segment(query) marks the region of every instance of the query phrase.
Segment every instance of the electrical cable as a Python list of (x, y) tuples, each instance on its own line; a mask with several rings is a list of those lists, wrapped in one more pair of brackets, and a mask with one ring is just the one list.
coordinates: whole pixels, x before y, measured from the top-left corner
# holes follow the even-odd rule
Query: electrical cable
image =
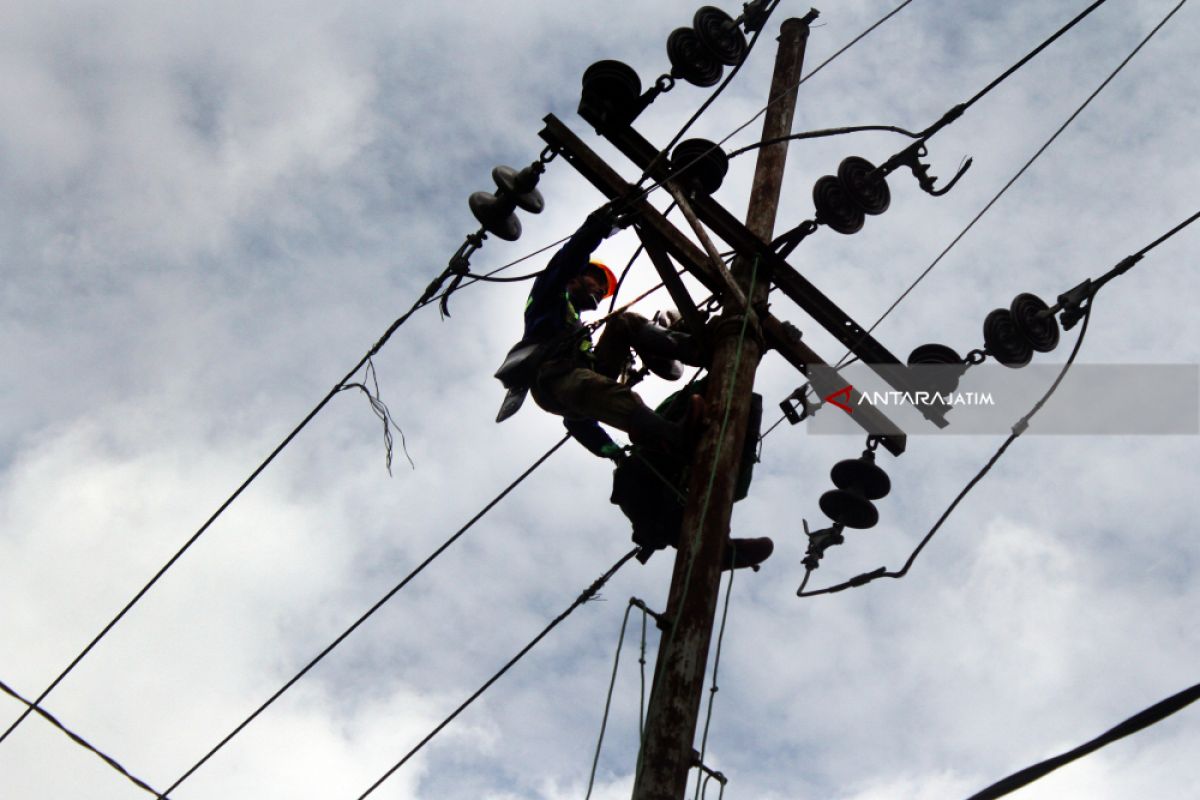
[(1143, 710), (1097, 737), (1071, 750), (1018, 771), (971, 796), (966, 800), (996, 800), (1043, 777), (1052, 771), (1118, 740), (1159, 722), (1179, 711), (1200, 698), (1200, 684), (1196, 684)]
[(730, 83), (747, 60), (768, 20), (782, 0), (775, 0), (765, 12), (762, 22), (749, 41), (746, 51), (723, 81), (719, 87), (710, 94), (697, 110), (673, 137), (665, 147), (658, 152), (643, 172), (637, 183), (635, 188), (639, 188), (662, 158), (667, 154), (698, 119), (711, 105)]
[(885, 566), (868, 573), (864, 573), (839, 584), (816, 590), (804, 591), (814, 567), (807, 567), (800, 587), (797, 591), (798, 597), (808, 597), (839, 592), (845, 589), (859, 587), (882, 577), (899, 579), (905, 576), (921, 552), (963, 499), (986, 475), (1012, 444), (1027, 428), (1029, 422), (1055, 392), (1076, 358), (1085, 337), (1090, 320), (1094, 298), (1094, 294), (1089, 297), (1084, 313), (1082, 326), (1073, 348), (1066, 362), (1048, 391), (1038, 400), (1030, 411), (1013, 426), (1013, 430), (985, 465), (964, 487), (941, 515), (910, 555), (902, 568), (897, 571), (889, 571)]
[[(645, 693), (646, 685), (645, 675), (646, 659), (647, 631), (648, 614), (644, 613), (642, 619), (642, 625), (639, 656), (640, 687), (639, 696), (639, 716), (638, 735), (639, 749), (641, 748), (644, 737)], [(642, 611), (646, 611), (644, 605)]]
[[(900, 5), (882, 17), (824, 61), (808, 74), (804, 76), (794, 84), (773, 97), (755, 114), (715, 144), (714, 147), (702, 153), (680, 169), (685, 171), (690, 165), (698, 162), (757, 120), (774, 104), (790, 94), (823, 69), (912, 2), (914, 0), (905, 0)], [(666, 180), (654, 183), (626, 202), (631, 203), (644, 198), (654, 191), (662, 187)], [(662, 155), (664, 151), (660, 151), (656, 159)], [(646, 179), (644, 174), (642, 180)]]
[[(1183, 5), (1188, 0), (1181, 0), (1120, 63), (1016, 173), (954, 238), (867, 330), (863, 335), (862, 340), (866, 339), (926, 277), (1008, 190), (1017, 181), (1084, 110)], [(970, 100), (972, 104), (1000, 80), (1014, 72), (1015, 66)], [(835, 365), (835, 369), (840, 369), (854, 350), (850, 348)], [(1024, 63), (1044, 47), (1045, 43), (1020, 62), (1018, 66)], [(1106, 0), (1099, 0), (1084, 13), (1089, 13), (1097, 5)], [(1053, 40), (1063, 32), (1065, 28), (1054, 35)], [(1082, 15), (1074, 20), (1071, 25), (1081, 19)]]
[(765, 139), (727, 153), (727, 158), (731, 159), (751, 151), (771, 145), (789, 141), (829, 137), (861, 132), (875, 131), (894, 132), (916, 139), (921, 137), (920, 133), (910, 131), (896, 126), (884, 125), (860, 125), (814, 130)]
[[(707, 740), (712, 718), (715, 696), (718, 691), (717, 679), (724, 635), (727, 621), (734, 577), (736, 569), (730, 569), (716, 645), (705, 721), (703, 729), (699, 754), (699, 763), (703, 765), (707, 749)], [(702, 785), (701, 781), (702, 773), (698, 771), (695, 797), (699, 800), (702, 796)], [(728, 543), (732, 551), (731, 557), (736, 563), (736, 546), (732, 540)], [(704, 775), (703, 785), (705, 792), (708, 782), (708, 776)], [(721, 781), (722, 793), (725, 781)]]
[(433, 552), (312, 659), (295, 675), (273, 694), (168, 787), (164, 795), (174, 790), (186, 780), (339, 645), (364, 622), (384, 605), (470, 528), (557, 451), (571, 436), (566, 435), (548, 450)]
[(768, 100), (767, 104), (750, 118), (739, 126), (717, 143), (718, 146), (722, 145), (761, 117), (775, 103), (794, 91), (859, 42), (910, 4), (914, 0), (905, 0), (900, 5), (886, 14), (833, 54), (793, 85)]
[(986, 95), (1076, 25), (1089, 15), (1108, 0), (1096, 0), (1085, 9), (1041, 44), (1009, 68), (962, 105), (960, 109), (964, 111)]
[(46, 720), (80, 746), (97, 756), (109, 766), (140, 788), (158, 797), (159, 793), (146, 782), (135, 776), (113, 758), (97, 748), (61, 723), (57, 718), (45, 709), (28, 700), (2, 681), (0, 681), (0, 690), (26, 706), (29, 711), (35, 712)]
[[(610, 302), (609, 313), (611, 314), (615, 307), (618, 294), (627, 276), (636, 260), (645, 249), (644, 243), (639, 242), (639, 245), (618, 278), (617, 285), (614, 291)], [(662, 214), (664, 220), (677, 206), (677, 202), (673, 200)]]
[[(452, 287), (438, 293), (442, 282), (450, 274), (448, 269), (427, 287), (421, 298), (406, 312), (392, 323), (366, 354), (322, 399), (196, 531), (176, 552), (51, 682), (26, 709), (0, 736), (0, 745), (31, 713), (125, 616), (249, 486), (324, 408), (337, 394), (356, 385), (351, 380), (385, 345), (399, 327), (403, 324), (418, 310), (435, 302), (447, 299), (453, 291), (464, 287)], [(471, 283), (489, 277), (561, 244), (571, 237), (565, 237), (502, 266), (483, 276), (473, 276)]]
[(384, 334), (360, 361), (341, 379), (264, 460), (175, 553), (68, 665), (38, 696), (28, 708), (0, 736), (1, 744), (28, 716), (91, 651), (124, 617), (242, 493), (299, 434), (318, 413), (339, 393), (370, 358), (377, 354), (394, 332), (416, 311), (432, 300), (419, 301), (403, 315), (393, 322)]
[[(962, 499), (987, 473), (1012, 443), (1027, 429), (1029, 422), (1055, 392), (1076, 358), (1088, 328), (1096, 294), (1112, 279), (1128, 271), (1149, 252), (1200, 218), (1200, 212), (1196, 212), (1145, 247), (1124, 258), (1096, 281), (1088, 280), (1059, 297), (1059, 304), (1053, 309), (1083, 315), (1080, 333), (1066, 362), (1048, 391), (1040, 398), (1030, 411), (1015, 424), (1009, 436), (978, 474), (967, 484), (933, 526), (910, 556), (902, 569), (892, 573), (881, 567), (870, 573), (861, 574), (845, 582), (824, 589), (808, 592), (804, 591), (814, 568), (807, 568), (797, 595), (804, 597), (841, 591), (847, 588), (861, 586), (880, 577), (901, 578), (906, 574), (919, 554)], [(1065, 307), (1068, 302), (1074, 304), (1069, 308)]]
[[(626, 608), (619, 636), (613, 663), (612, 673), (605, 702), (604, 710), (588, 783), (585, 800), (590, 800), (593, 789), (597, 769), (610, 711), (618, 671), (620, 652), (624, 642), (625, 634), (630, 614), (636, 605), (632, 597)], [(647, 614), (643, 607), (643, 636)]]
[(362, 800), (371, 794), (472, 703), (489, 688), (560, 623), (581, 605), (593, 599), (596, 594), (619, 569), (637, 554), (640, 548), (635, 547), (628, 552), (578, 596), (569, 607), (546, 626), (542, 631), (464, 702), (460, 705), (364, 792), (356, 800)]

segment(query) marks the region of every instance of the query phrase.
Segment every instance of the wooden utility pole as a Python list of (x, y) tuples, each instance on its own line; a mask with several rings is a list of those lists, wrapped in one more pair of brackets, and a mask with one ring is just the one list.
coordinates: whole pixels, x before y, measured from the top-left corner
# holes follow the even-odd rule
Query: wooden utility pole
[[(757, 366), (763, 352), (762, 331), (753, 306), (765, 303), (771, 276), (753, 257), (741, 256), (734, 261), (733, 274), (752, 308), (726, 314), (717, 322), (706, 399), (710, 421), (695, 451), (688, 497), (665, 617), (670, 626), (662, 634), (646, 724), (645, 737), (632, 800), (683, 800), (693, 759), (693, 747), (720, 584), (720, 570), (729, 537), (733, 501)], [(818, 15), (813, 10), (803, 19), (788, 19), (782, 24), (770, 98), (763, 129), (763, 140), (790, 135), (809, 23)], [(761, 147), (745, 225), (764, 242), (771, 242), (787, 147), (786, 141)]]

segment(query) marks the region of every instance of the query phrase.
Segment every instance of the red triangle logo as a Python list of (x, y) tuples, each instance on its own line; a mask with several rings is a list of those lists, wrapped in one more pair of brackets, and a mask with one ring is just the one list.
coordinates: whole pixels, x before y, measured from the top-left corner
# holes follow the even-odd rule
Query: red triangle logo
[[(852, 385), (848, 385), (843, 388), (829, 395), (824, 398), (825, 402), (831, 403), (849, 414), (853, 412), (853, 408), (849, 405), (852, 389)], [(835, 398), (842, 398), (846, 401), (844, 404)]]

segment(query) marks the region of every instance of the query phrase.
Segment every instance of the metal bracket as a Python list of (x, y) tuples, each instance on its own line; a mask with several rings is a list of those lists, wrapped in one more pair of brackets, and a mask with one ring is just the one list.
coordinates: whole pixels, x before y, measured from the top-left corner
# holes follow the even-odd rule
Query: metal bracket
[(970, 167), (974, 160), (968, 157), (950, 181), (940, 188), (935, 188), (936, 176), (929, 175), (930, 165), (922, 163), (921, 159), (928, 154), (925, 138), (913, 143), (889, 159), (874, 172), (880, 177), (885, 177), (900, 167), (907, 167), (911, 170), (921, 189), (932, 196), (941, 196), (949, 192)]

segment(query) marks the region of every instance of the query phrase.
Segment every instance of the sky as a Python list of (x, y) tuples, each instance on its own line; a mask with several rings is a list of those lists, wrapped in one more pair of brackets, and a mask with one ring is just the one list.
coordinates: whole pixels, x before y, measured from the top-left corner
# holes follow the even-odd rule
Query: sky
[[(2, 406), (0, 417), (0, 679), (29, 698), (41, 692), (418, 297), (476, 225), (465, 202), (498, 163), (524, 167), (539, 155), (541, 118), (555, 113), (630, 180), (639, 173), (575, 115), (581, 73), (598, 58), (626, 60), (647, 84), (668, 68), (664, 41), (697, 7), (679, 2), (397, 4), (373, 2), (10, 2), (0, 24), (0, 211)], [(1091, 738), (1149, 704), (1195, 683), (1200, 644), (1195, 436), (1039, 435), (1035, 423), (965, 500), (904, 578), (820, 598), (796, 598), (806, 543), (801, 524), (826, 525), (817, 503), (835, 462), (861, 453), (862, 436), (819, 436), (785, 423), (765, 437), (750, 496), (734, 508), (733, 535), (773, 537), (777, 551), (758, 573), (735, 574), (705, 761), (729, 777), (725, 798), (951, 800)], [(492, 422), (503, 392), (491, 374), (519, 334), (527, 283), (478, 284), (455, 294), (446, 320), (431, 306), (415, 314), (373, 360), (380, 388), (407, 445), (387, 473), (382, 426), (360, 391), (340, 393), (43, 703), (67, 726), (160, 790), (175, 780), (551, 446), (563, 427), (531, 403), (503, 425)], [(631, 547), (627, 522), (609, 501), (611, 465), (570, 442), (173, 793), (176, 798), (357, 798)], [(1200, 11), (1186, 4), (878, 328), (876, 337), (900, 357), (925, 341), (980, 348), (982, 317), (1023, 291), (1050, 298), (1116, 264), (1198, 210), (1195, 81)], [(904, 172), (891, 176), (892, 207), (852, 237), (821, 229), (789, 261), (859, 322), (875, 321), (1176, 3), (1171, 0), (1111, 0), (928, 143), (933, 175), (950, 176), (967, 155), (975, 162), (951, 193), (931, 198)], [(627, 566), (371, 796), (399, 800), (583, 798), (628, 598), (663, 609), (672, 557)], [(795, 130), (866, 124), (924, 128), (983, 87), (1087, 4), (915, 1), (800, 87)], [(1200, 364), (1196, 227), (1178, 234), (1101, 292), (1079, 362), (1098, 365)], [(829, 551), (809, 586), (822, 587), (883, 565), (896, 568), (1002, 440), (999, 435), (910, 435), (904, 456), (879, 456), (893, 483), (878, 526)], [(1191, 798), (1199, 781), (1200, 712), (1191, 709), (1012, 795), (1023, 799)], [(149, 796), (40, 718), (31, 717), (0, 746), (0, 797), (111, 800)], [(566, 236), (605, 199), (560, 158), (541, 180), (547, 207), (513, 244), (490, 237), (470, 264), (492, 270)], [(778, 230), (812, 217), (811, 185), (850, 154), (881, 162), (908, 143), (894, 134), (871, 133), (796, 143), (789, 150)], [(592, 797), (628, 797), (637, 753), (639, 619), (631, 619)], [(743, 69), (688, 134), (719, 141), (765, 105), (778, 23), (810, 7), (784, 0)], [(804, 60), (810, 71), (899, 3), (851, 0), (820, 7)], [(652, 142), (665, 143), (712, 91), (679, 83), (635, 123)], [(770, 424), (802, 375), (768, 352), (756, 378)], [(785, 297), (771, 303), (829, 361), (842, 356), (838, 343)], [(743, 215), (754, 159), (737, 157), (715, 199)], [(622, 267), (637, 246), (631, 231), (607, 239), (596, 255)], [(625, 298), (656, 283), (645, 258), (632, 268)], [(654, 402), (675, 386), (649, 379), (637, 391)], [(757, 121), (728, 141), (727, 150), (756, 141)], [(1036, 363), (1061, 364), (1077, 333)], [(0, 695), (5, 728), (24, 707)], [(638, 304), (646, 314), (670, 302), (659, 293)], [(1144, 414), (1181, 413), (1158, 407), (1148, 386)], [(508, 272), (536, 272), (545, 254)]]

